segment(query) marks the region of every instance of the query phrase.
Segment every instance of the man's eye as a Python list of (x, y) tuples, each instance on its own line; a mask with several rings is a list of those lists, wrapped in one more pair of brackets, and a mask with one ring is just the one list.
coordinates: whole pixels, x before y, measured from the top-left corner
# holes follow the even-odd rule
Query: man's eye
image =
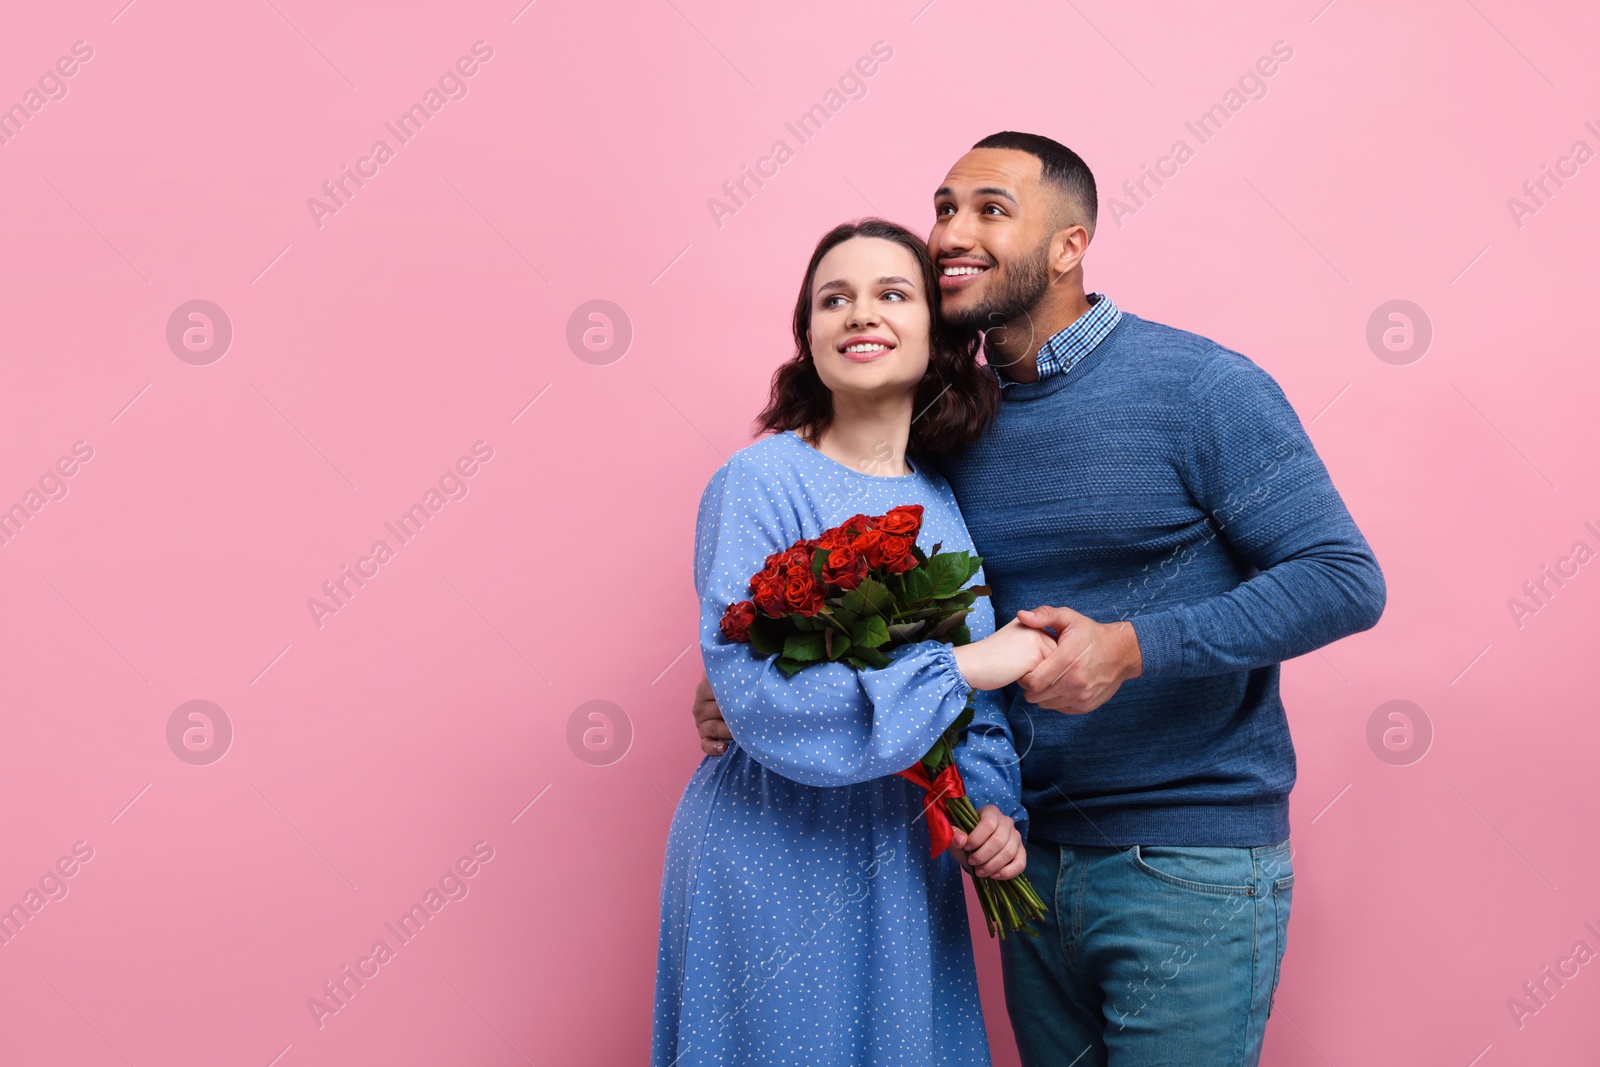
[(1003, 210), (999, 204), (990, 204), (985, 207), (985, 212), (992, 212), (998, 214), (1003, 214)]

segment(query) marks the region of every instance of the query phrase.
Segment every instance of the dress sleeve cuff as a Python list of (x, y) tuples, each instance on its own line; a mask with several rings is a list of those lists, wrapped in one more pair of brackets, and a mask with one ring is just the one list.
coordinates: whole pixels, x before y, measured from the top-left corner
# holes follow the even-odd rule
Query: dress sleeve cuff
[(913, 666), (909, 665), (901, 670), (928, 671), (931, 676), (948, 681), (950, 685), (949, 694), (963, 699), (974, 689), (965, 678), (955, 657), (954, 646), (944, 642), (929, 639), (902, 645), (887, 654), (892, 666), (903, 660), (916, 658), (922, 661)]
[(935, 653), (935, 660), (949, 676), (953, 683), (952, 693), (956, 696), (964, 698), (973, 691), (973, 687), (965, 679), (955, 655), (954, 646), (942, 642), (934, 642), (937, 646)]

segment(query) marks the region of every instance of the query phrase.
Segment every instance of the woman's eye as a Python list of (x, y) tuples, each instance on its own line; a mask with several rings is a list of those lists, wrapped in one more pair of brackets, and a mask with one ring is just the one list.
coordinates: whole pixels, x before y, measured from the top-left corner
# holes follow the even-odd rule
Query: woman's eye
[(902, 301), (908, 298), (902, 291), (894, 290), (889, 290), (884, 293), (882, 298), (886, 300), (891, 299), (898, 301)]
[(824, 308), (831, 308), (839, 306), (836, 302), (843, 301), (844, 297), (840, 295), (833, 295), (824, 299), (822, 306)]

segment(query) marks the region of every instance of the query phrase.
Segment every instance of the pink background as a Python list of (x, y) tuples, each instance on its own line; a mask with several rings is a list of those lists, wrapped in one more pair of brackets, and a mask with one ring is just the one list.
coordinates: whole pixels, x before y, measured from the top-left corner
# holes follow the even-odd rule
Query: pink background
[[(1600, 963), (1588, 963), (1519, 1027), (1506, 1002), (1600, 928), (1593, 673), (1600, 563), (1588, 563), (1519, 627), (1506, 601), (1600, 527), (1593, 298), (1600, 162), (1587, 162), (1538, 212), (1515, 219), (1506, 201), (1600, 125), (1590, 5), (1347, 0), (1216, 5), (835, 3), (773, 6), (692, 0), (329, 5), (295, 1), (98, 0), (13, 9), (0, 39), (0, 103), (18, 100), (80, 39), (94, 54), (1, 148), (0, 507), (20, 502), (79, 440), (94, 452), (1, 548), (0, 903), (19, 902), (77, 841), (94, 854), (0, 951), (6, 1064), (642, 1063), (647, 1055), (661, 854), (674, 801), (699, 757), (687, 709), (699, 668), (689, 561), (695, 505), (710, 472), (748, 437), (772, 367), (787, 354), (786, 317), (809, 248), (836, 221), (876, 212), (926, 230), (933, 188), (965, 146), (999, 128), (1045, 132), (1077, 148), (1099, 175), (1104, 201), (1088, 282), (1135, 313), (1202, 333), (1252, 356), (1280, 380), (1386, 569), (1390, 605), (1378, 628), (1286, 665), (1283, 682), (1301, 765), (1292, 805), (1298, 879), (1291, 935), (1264, 1061), (1281, 1065), (1579, 1063), (1600, 1044)], [(479, 840), (494, 858), (321, 1029), (307, 1005)], [(219, 304), (235, 331), (227, 354), (206, 366), (179, 360), (165, 339), (169, 316), (194, 298)], [(1365, 339), (1373, 310), (1395, 298), (1421, 306), (1435, 335), (1420, 361), (1380, 361)], [(193, 766), (168, 747), (168, 719), (191, 699), (220, 706), (235, 735), (222, 760)], [(569, 315), (596, 298), (622, 307), (635, 332), (628, 351), (581, 361), (566, 342)], [(494, 453), (408, 545), (384, 530), (480, 440)], [(405, 146), (384, 130), (481, 39), (494, 54)], [(784, 130), (879, 40), (894, 52), (808, 144)], [(1208, 144), (1184, 130), (1280, 40), (1294, 53)], [(1391, 699), (1414, 702), (1434, 737), (1384, 762), (1366, 738), (1373, 711)], [(305, 202), (382, 137), (396, 153), (319, 229)], [(396, 554), (319, 629), (306, 602), (383, 537)], [(783, 138), (795, 155), (719, 228), (706, 201)], [(1113, 219), (1111, 199), (1182, 137), (1195, 153), (1153, 196)], [(1014, 1063), (992, 945), (977, 945), (997, 1063)], [(610, 749), (569, 743), (569, 719), (591, 699), (616, 704)]]

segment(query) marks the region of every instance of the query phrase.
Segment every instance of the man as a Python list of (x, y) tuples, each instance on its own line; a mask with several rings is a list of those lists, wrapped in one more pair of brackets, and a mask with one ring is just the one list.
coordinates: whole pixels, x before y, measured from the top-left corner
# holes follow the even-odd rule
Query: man
[[(1094, 178), (1078, 155), (1047, 137), (1002, 132), (984, 139), (956, 163), (937, 192), (929, 249), (942, 270), (943, 314), (986, 329), (985, 356), (1003, 386), (999, 416), (981, 440), (945, 470), (984, 564), (998, 623), (1013, 617), (1057, 634), (1058, 650), (1008, 694), (1031, 825), (1026, 874), (1052, 907), (1038, 938), (1012, 937), (1002, 944), (1007, 1005), (1027, 1065), (1256, 1065), (1282, 957), (1293, 884), (1287, 811), (1296, 763), (1279, 690), (1279, 663), (1376, 624), (1387, 597), (1382, 574), (1288, 402), (1272, 378), (1249, 360), (1196, 335), (1146, 321), (1083, 289), (1083, 260), (1093, 237), (1097, 207)], [(706, 751), (717, 754), (729, 736), (703, 679), (694, 707)]]

